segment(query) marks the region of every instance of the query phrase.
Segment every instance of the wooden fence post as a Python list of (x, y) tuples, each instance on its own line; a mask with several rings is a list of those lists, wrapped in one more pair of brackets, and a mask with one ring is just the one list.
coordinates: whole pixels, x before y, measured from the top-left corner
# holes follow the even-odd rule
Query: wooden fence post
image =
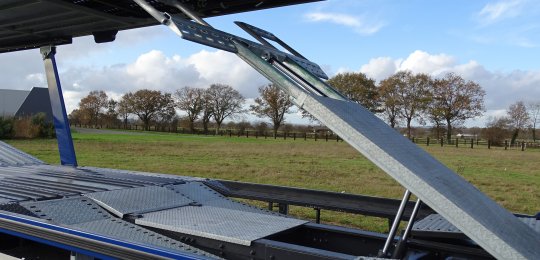
[(505, 140), (505, 150), (509, 149), (508, 148), (508, 140)]
[(428, 147), (430, 144), (430, 137), (427, 137), (427, 141), (426, 142)]
[(491, 147), (491, 141), (489, 140), (487, 141), (488, 149), (492, 148)]
[(296, 132), (294, 132), (293, 135), (293, 140), (296, 140)]
[(521, 146), (521, 151), (524, 151), (525, 149), (525, 143), (526, 142), (522, 141)]
[(326, 142), (328, 142), (328, 132), (327, 134), (326, 132), (325, 137)]
[(440, 142), (441, 147), (443, 147), (444, 143), (443, 137), (442, 139), (441, 137)]
[(470, 148), (473, 149), (474, 141), (472, 138), (471, 141)]
[(306, 142), (307, 138), (307, 132), (304, 132), (304, 139)]
[(458, 146), (459, 140), (460, 139), (456, 138), (455, 143), (456, 149)]

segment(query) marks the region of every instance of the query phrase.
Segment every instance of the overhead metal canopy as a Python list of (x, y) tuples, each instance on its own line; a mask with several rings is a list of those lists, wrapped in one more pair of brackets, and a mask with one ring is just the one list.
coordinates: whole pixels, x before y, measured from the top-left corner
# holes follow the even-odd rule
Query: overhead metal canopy
[[(118, 31), (155, 25), (159, 23), (131, 0), (118, 0), (114, 1), (104, 0), (2, 0), (0, 4), (0, 52), (7, 52), (35, 48), (51, 44), (55, 45), (68, 44), (72, 42), (72, 38), (81, 36), (94, 35), (96, 42), (105, 42), (113, 40)], [(304, 3), (320, 1), (321, 0), (274, 0), (270, 1), (252, 0), (184, 0), (183, 3), (202, 17), (210, 17)], [(150, 4), (160, 11), (175, 14), (179, 13), (178, 9), (164, 4), (156, 0), (151, 0)]]

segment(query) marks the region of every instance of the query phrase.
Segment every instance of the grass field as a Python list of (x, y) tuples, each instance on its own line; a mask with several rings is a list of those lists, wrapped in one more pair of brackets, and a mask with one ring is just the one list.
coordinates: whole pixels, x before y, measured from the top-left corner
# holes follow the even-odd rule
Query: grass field
[[(307, 140), (279, 140), (258, 138), (201, 136), (154, 133), (132, 135), (108, 133), (104, 134), (73, 133), (73, 137), (80, 165), (134, 170), (269, 184), (396, 198), (400, 198), (404, 190), (401, 186), (344, 142), (330, 142)], [(497, 149), (471, 149), (463, 146), (458, 148), (451, 146), (422, 146), (430, 153), (506, 208), (514, 212), (536, 214), (540, 209), (540, 153), (538, 149), (525, 151)], [(382, 232), (387, 230), (387, 221), (382, 219), (322, 211), (322, 221)], [(49, 163), (55, 164), (59, 163), (56, 140), (7, 140), (8, 143)], [(303, 218), (314, 218), (314, 210), (292, 207), (291, 212)]]

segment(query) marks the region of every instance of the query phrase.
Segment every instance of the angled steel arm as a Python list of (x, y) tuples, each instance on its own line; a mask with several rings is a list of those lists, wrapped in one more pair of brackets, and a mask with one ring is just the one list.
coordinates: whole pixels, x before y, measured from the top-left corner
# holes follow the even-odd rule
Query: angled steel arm
[[(433, 209), (444, 217), (496, 258), (505, 259), (540, 259), (540, 235), (527, 226), (464, 179), (438, 161), (425, 151), (405, 138), (368, 110), (356, 103), (318, 94), (305, 87), (304, 83), (309, 81), (301, 77), (297, 79), (288, 75), (280, 68), (287, 59), (294, 60), (310, 73), (320, 77), (319, 67), (310, 67), (313, 63), (300, 58), (251, 41), (176, 17), (172, 17), (165, 24), (183, 38), (189, 40), (235, 53), (254, 68), (290, 95), (297, 106), (304, 109), (340, 136), (352, 146)], [(320, 93), (324, 93), (323, 89), (316, 88)]]
[(69, 121), (67, 115), (57, 68), (55, 59), (56, 47), (52, 46), (47, 46), (40, 49), (44, 62), (52, 111), (54, 124), (60, 156), (61, 164), (77, 167), (77, 161), (70, 129)]

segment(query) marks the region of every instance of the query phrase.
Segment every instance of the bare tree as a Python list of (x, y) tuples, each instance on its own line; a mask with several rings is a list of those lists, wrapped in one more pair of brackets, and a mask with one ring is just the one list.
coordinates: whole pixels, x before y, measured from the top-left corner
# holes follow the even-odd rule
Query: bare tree
[(86, 97), (82, 98), (79, 104), (79, 110), (83, 118), (86, 119), (88, 124), (98, 125), (99, 118), (101, 113), (107, 108), (108, 102), (108, 97), (104, 91), (91, 91)]
[(380, 82), (378, 90), (381, 103), (383, 109), (383, 113), (387, 119), (389, 124), (393, 129), (398, 124), (399, 118), (398, 85), (394, 76), (390, 77), (385, 79)]
[(509, 123), (512, 129), (512, 133), (511, 144), (515, 144), (515, 141), (519, 134), (521, 130), (525, 127), (529, 120), (529, 114), (523, 101), (518, 101), (517, 103), (511, 104), (507, 110), (507, 114)]
[(176, 104), (179, 109), (186, 112), (191, 132), (194, 132), (194, 123), (198, 118), (200, 114), (203, 110), (205, 89), (195, 88), (187, 86), (181, 89), (180, 89), (175, 92)]
[(103, 116), (105, 123), (111, 125), (116, 125), (118, 122), (118, 114), (117, 110), (118, 102), (111, 98), (111, 99), (108, 100), (107, 105), (106, 111), (104, 115)]
[(164, 130), (166, 125), (172, 123), (176, 115), (176, 105), (172, 96), (170, 93), (163, 93), (162, 96), (163, 107), (157, 112), (156, 117), (156, 123), (160, 126), (162, 130)]
[(536, 142), (536, 130), (537, 124), (540, 119), (540, 102), (535, 102), (537, 103), (530, 103), (529, 105), (528, 112), (529, 110), (529, 115), (531, 122), (532, 133), (533, 141)]
[(398, 84), (398, 102), (400, 106), (400, 110), (399, 111), (402, 117), (406, 119), (407, 135), (410, 139), (411, 136), (411, 122), (414, 118), (418, 118), (423, 113), (427, 110), (431, 97), (430, 89), (432, 84), (432, 80), (430, 76), (426, 74), (413, 74), (409, 71), (405, 72), (398, 72), (397, 77), (401, 79), (402, 84)]
[(129, 100), (133, 94), (132, 93), (128, 93), (128, 94), (123, 95), (121, 99), (118, 103), (118, 114), (120, 117), (123, 123), (124, 128), (127, 128), (127, 124), (129, 116), (132, 112), (132, 110), (129, 104)]
[(483, 115), (484, 109), (484, 100), (485, 92), (480, 85), (472, 81), (466, 81), (460, 76), (453, 73), (447, 73), (443, 78), (435, 80), (433, 86), (433, 104), (430, 105), (440, 111), (442, 118), (446, 121), (447, 127), (447, 140), (450, 141), (452, 133), (452, 125), (466, 120), (472, 118)]
[(149, 130), (150, 122), (158, 117), (159, 113), (166, 109), (171, 105), (172, 99), (169, 94), (164, 94), (160, 91), (144, 89), (143, 90), (139, 90), (134, 93), (127, 93), (127, 101), (132, 113), (138, 116), (141, 121), (143, 122), (145, 130)]
[(491, 144), (499, 146), (503, 144), (504, 140), (510, 135), (509, 127), (510, 121), (509, 123), (508, 117), (495, 117), (489, 119), (485, 127), (482, 131), (482, 136), (491, 142)]
[(205, 134), (208, 133), (208, 126), (213, 115), (213, 107), (212, 96), (209, 95), (209, 93), (208, 89), (206, 90), (205, 90), (203, 94), (202, 107), (201, 119), (203, 126), (203, 130)]
[(278, 130), (284, 121), (285, 114), (289, 112), (293, 104), (290, 100), (288, 95), (282, 91), (279, 87), (273, 85), (273, 84), (269, 84), (266, 86), (259, 87), (260, 97), (255, 99), (255, 105), (251, 105), (250, 108), (253, 113), (259, 117), (267, 117), (271, 119), (273, 124), (273, 131), (275, 137)]
[(348, 72), (346, 73), (340, 73), (329, 79), (327, 83), (337, 89), (337, 90), (348, 98), (360, 104), (370, 111), (375, 112), (380, 112), (380, 108), (379, 101), (377, 97), (377, 90), (375, 80), (367, 77), (364, 73), (358, 72)]
[(216, 123), (216, 133), (219, 133), (220, 128), (223, 120), (234, 115), (245, 112), (242, 107), (245, 101), (244, 97), (237, 91), (228, 85), (220, 84), (212, 84), (208, 90), (208, 94), (212, 105), (212, 116)]

